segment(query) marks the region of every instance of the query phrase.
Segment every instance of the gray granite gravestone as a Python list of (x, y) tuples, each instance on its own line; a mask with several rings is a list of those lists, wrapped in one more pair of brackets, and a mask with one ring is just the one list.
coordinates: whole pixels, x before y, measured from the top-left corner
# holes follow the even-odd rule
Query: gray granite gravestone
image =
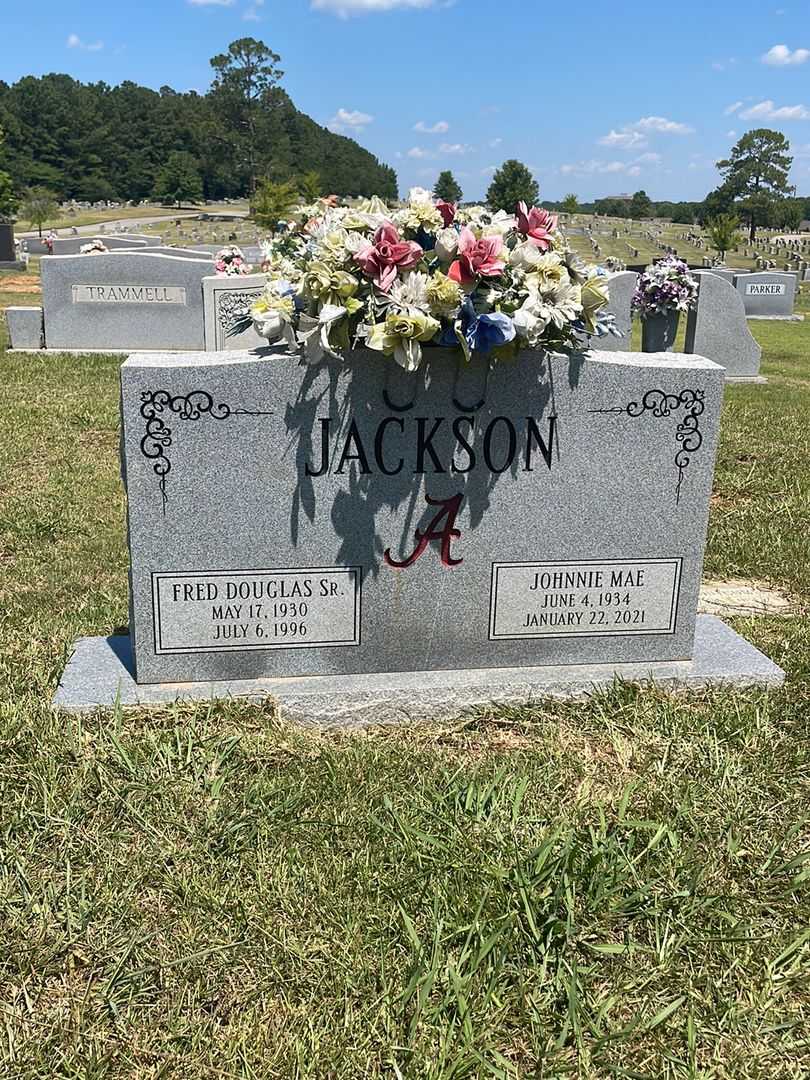
[(610, 275), (610, 302), (607, 310), (616, 316), (616, 327), (621, 332), (619, 336), (610, 335), (599, 339), (591, 339), (590, 343), (592, 347), (605, 351), (629, 351), (632, 331), (632, 301), (639, 275), (632, 271), (623, 271)]
[(79, 254), (82, 247), (96, 240), (100, 240), (110, 251), (115, 250), (131, 251), (155, 243), (155, 238), (144, 235), (116, 235), (101, 234), (97, 235), (82, 235), (54, 238), (52, 255), (70, 255)]
[(202, 279), (210, 270), (210, 263), (202, 259), (185, 258), (164, 253), (116, 252), (109, 254), (43, 257), (41, 267), (46, 347), (50, 349), (126, 350), (131, 349), (195, 349), (204, 347)]
[(13, 225), (0, 222), (0, 263), (11, 263), (16, 262), (16, 254), (14, 240), (14, 232)]
[[(723, 383), (722, 370), (704, 359), (602, 355), (580, 361), (525, 354), (515, 366), (464, 368), (454, 354), (432, 353), (422, 372), (410, 379), (372, 353), (355, 353), (350, 364), (307, 368), (277, 350), (271, 357), (247, 353), (130, 357), (122, 367), (123, 436), (129, 506), (133, 635), (137, 680), (146, 683), (546, 664), (690, 659)], [(443, 538), (426, 544), (418, 539), (444, 530)]]
[(710, 272), (721, 278), (733, 286), (735, 281), (735, 277), (739, 275), (739, 271), (724, 268), (714, 267), (707, 272)]
[(267, 279), (263, 274), (236, 276), (209, 276), (203, 279), (203, 294), (206, 349), (212, 351), (238, 350), (263, 346), (267, 343), (256, 332), (250, 319), (250, 308), (262, 293)]
[(722, 369), (702, 357), (597, 353), (572, 358), (525, 353), (514, 363), (491, 366), (477, 356), (471, 366), (444, 350), (428, 350), (421, 370), (410, 377), (376, 354), (357, 351), (345, 362), (309, 366), (277, 349), (246, 352), (131, 356), (122, 367), (123, 452), (129, 509), (131, 637), (81, 641), (56, 694), (59, 708), (241, 694), (275, 697), (290, 716), (333, 721), (445, 714), (488, 699), (528, 700), (544, 692), (582, 692), (618, 676), (702, 684), (713, 679), (779, 683), (781, 672), (716, 620), (695, 622), (723, 387)]
[(688, 313), (685, 344), (686, 353), (708, 357), (725, 368), (727, 380), (760, 381), (761, 347), (751, 334), (747, 324), (745, 308), (739, 291), (713, 271), (693, 271), (699, 283), (698, 304)]
[(43, 343), (43, 313), (41, 307), (8, 307), (5, 312), (9, 339), (9, 348), (19, 350), (39, 350)]
[(791, 273), (769, 272), (742, 274), (736, 278), (735, 285), (743, 300), (747, 316), (770, 317), (784, 317), (793, 315), (796, 286), (796, 276)]

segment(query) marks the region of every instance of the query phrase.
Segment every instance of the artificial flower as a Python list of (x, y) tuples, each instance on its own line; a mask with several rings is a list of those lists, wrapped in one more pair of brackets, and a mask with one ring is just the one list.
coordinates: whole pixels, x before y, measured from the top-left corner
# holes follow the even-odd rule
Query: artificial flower
[(431, 312), (436, 316), (452, 319), (456, 317), (465, 296), (458, 284), (438, 270), (429, 280), (427, 287), (427, 297)]
[(398, 271), (410, 269), (419, 262), (423, 254), (423, 250), (416, 242), (402, 240), (395, 226), (388, 222), (375, 232), (373, 243), (367, 243), (354, 254), (354, 258), (363, 271), (382, 291), (387, 292), (396, 279)]
[(457, 212), (457, 204), (443, 200), (439, 200), (436, 204), (436, 209), (441, 215), (445, 228), (453, 224), (455, 220)]
[(558, 227), (558, 217), (541, 208), (534, 207), (529, 210), (525, 202), (519, 202), (517, 212), (517, 227), (519, 232), (544, 251), (549, 249), (552, 245), (552, 235)]
[(489, 237), (478, 240), (470, 227), (463, 227), (459, 235), (458, 251), (459, 257), (452, 265), (449, 272), (449, 278), (461, 284), (468, 285), (474, 283), (478, 277), (496, 277), (503, 273), (506, 264), (500, 257), (503, 247), (503, 240), (498, 237)]
[(393, 356), (397, 363), (407, 371), (418, 370), (422, 357), (421, 343), (430, 341), (441, 329), (439, 322), (430, 316), (421, 314), (401, 314), (391, 313), (386, 318), (384, 323), (374, 325), (367, 337), (366, 344), (370, 348)]

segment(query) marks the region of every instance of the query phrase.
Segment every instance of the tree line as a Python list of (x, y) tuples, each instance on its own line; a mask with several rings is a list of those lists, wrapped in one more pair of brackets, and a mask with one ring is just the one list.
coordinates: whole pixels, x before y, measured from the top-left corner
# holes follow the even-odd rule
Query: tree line
[(46, 188), (60, 199), (136, 201), (157, 198), (173, 202), (251, 196), (262, 179), (280, 183), (317, 171), (323, 192), (397, 198), (397, 173), (351, 139), (327, 130), (298, 110), (280, 85), (279, 57), (260, 42), (248, 37), (231, 44), (226, 52), (212, 59), (213, 81), (208, 93), (178, 92), (165, 85), (158, 92), (128, 80), (115, 87), (102, 82), (85, 84), (65, 74), (25, 77), (11, 85), (0, 80), (0, 128), (5, 134), (0, 163), (18, 193), (33, 188)]

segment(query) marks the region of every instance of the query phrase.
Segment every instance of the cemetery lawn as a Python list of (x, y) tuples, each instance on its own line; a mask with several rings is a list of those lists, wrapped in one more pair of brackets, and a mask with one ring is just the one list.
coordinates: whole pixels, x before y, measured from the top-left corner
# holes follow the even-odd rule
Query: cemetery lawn
[(733, 625), (789, 672), (784, 691), (715, 691), (676, 697), (620, 686), (585, 703), (484, 710), (450, 724), (354, 732), (315, 732), (286, 725), (267, 708), (234, 703), (56, 717), (48, 705), (74, 638), (127, 625), (124, 501), (117, 473), (118, 359), (0, 355), (0, 1076), (43, 1080), (336, 1078), (601, 1077), (755, 1080), (806, 1077), (810, 1050), (810, 318), (803, 324), (753, 322), (770, 385), (728, 388), (711, 518), (707, 576), (752, 579), (781, 588), (793, 602), (793, 616), (738, 618)]

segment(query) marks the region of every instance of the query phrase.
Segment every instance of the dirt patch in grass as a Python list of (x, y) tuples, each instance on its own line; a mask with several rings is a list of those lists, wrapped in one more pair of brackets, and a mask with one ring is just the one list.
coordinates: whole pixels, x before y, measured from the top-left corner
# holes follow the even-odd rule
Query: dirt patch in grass
[(17, 275), (2, 279), (2, 291), (16, 293), (41, 293), (41, 288), (38, 277), (34, 275)]
[(740, 579), (731, 579), (726, 581), (714, 580), (706, 580), (701, 587), (699, 608), (701, 612), (723, 617), (740, 616), (772, 615), (793, 616), (798, 613), (790, 599), (781, 591), (762, 582)]

